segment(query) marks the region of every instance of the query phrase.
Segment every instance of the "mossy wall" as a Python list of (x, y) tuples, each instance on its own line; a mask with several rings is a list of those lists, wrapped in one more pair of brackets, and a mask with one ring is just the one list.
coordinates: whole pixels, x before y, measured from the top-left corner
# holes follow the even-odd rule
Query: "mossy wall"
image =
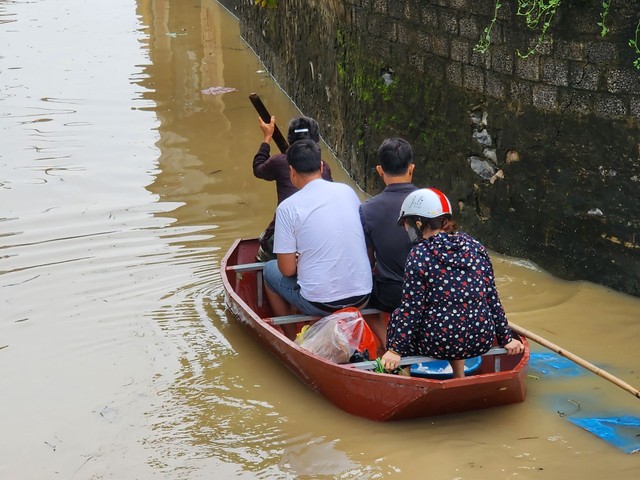
[(281, 0), (273, 11), (254, 6), (253, 0), (237, 1), (223, 1), (240, 19), (242, 34), (280, 84), (302, 110), (319, 121), (323, 136), (358, 184), (373, 195), (383, 187), (374, 171), (377, 147), (386, 136), (401, 136), (413, 144), (417, 164), (415, 184), (442, 188), (456, 206), (456, 217), (463, 228), (495, 251), (532, 260), (558, 277), (593, 281), (633, 295), (640, 295), (640, 75), (633, 66), (634, 52), (628, 45), (640, 14), (640, 1), (624, 0), (613, 2), (608, 17), (609, 35), (600, 36), (601, 1), (565, 0), (538, 53), (523, 60), (516, 52), (534, 44), (537, 37), (516, 14), (511, 0), (504, 0), (492, 33), (492, 47), (484, 55), (472, 49), (493, 16), (494, 0)]

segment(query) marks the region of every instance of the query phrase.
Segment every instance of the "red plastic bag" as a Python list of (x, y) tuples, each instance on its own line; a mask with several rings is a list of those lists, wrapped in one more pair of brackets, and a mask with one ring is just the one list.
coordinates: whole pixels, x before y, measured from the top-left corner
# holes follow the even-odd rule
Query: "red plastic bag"
[(376, 357), (378, 343), (377, 339), (364, 319), (360, 311), (355, 307), (347, 307), (339, 311), (342, 312), (352, 312), (356, 314), (360, 320), (359, 322), (358, 329), (353, 330), (353, 332), (360, 340), (357, 349), (360, 353), (366, 354), (370, 360), (374, 360)]
[(347, 363), (356, 350), (363, 352), (367, 350), (370, 358), (375, 358), (377, 347), (377, 340), (363, 318), (359, 310), (354, 307), (348, 307), (337, 311), (328, 316), (323, 318), (299, 334), (296, 341), (300, 346), (326, 359), (339, 363)]

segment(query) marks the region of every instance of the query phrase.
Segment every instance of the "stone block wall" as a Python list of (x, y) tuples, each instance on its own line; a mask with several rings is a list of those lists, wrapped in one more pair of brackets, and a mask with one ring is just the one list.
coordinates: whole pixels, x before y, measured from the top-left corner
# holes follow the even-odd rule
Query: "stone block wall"
[(530, 259), (560, 278), (588, 280), (640, 296), (640, 103), (640, 71), (632, 67), (636, 55), (630, 46), (640, 14), (640, 1), (626, 0), (613, 1), (606, 21), (611, 31), (604, 38), (600, 34), (600, 0), (564, 0), (538, 51), (524, 59), (519, 55), (537, 42), (538, 34), (527, 29), (512, 0), (504, 0), (491, 34), (491, 48), (484, 54), (473, 49), (494, 14), (495, 0), (281, 0), (274, 11), (255, 7), (253, 0), (227, 0), (222, 2), (239, 16), (243, 36), (303, 112), (319, 120), (324, 138), (357, 182), (372, 195), (383, 188), (374, 171), (377, 147), (386, 136), (403, 136), (414, 146), (417, 185), (441, 187), (457, 206), (456, 216), (464, 229), (498, 252)]

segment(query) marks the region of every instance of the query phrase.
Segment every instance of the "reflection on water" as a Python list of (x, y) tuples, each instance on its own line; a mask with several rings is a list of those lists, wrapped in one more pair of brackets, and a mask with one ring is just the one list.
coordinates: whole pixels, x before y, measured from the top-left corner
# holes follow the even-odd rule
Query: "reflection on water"
[[(235, 238), (256, 236), (271, 219), (276, 200), (274, 185), (252, 178), (251, 161), (262, 137), (248, 94), (257, 91), (282, 126), (298, 113), (240, 38), (236, 20), (215, 2), (207, 0), (117, 0), (110, 2), (0, 2), (0, 35), (6, 48), (0, 53), (0, 134), (3, 146), (0, 156), (0, 302), (0, 426), (0, 478), (372, 478), (447, 478), (559, 478), (563, 476), (599, 479), (612, 474), (621, 479), (635, 478), (637, 461), (571, 424), (566, 418), (578, 404), (581, 412), (640, 415), (636, 398), (592, 374), (557, 379), (531, 374), (528, 400), (520, 405), (441, 418), (393, 424), (376, 424), (343, 413), (305, 387), (261, 348), (224, 309), (219, 260)], [(640, 301), (587, 284), (560, 282), (525, 261), (494, 256), (498, 285), (511, 320), (586, 358), (631, 383), (640, 384), (638, 349), (628, 346), (640, 333)], [(348, 176), (325, 148), (335, 179), (347, 181)], [(202, 95), (202, 89), (225, 86), (237, 90), (223, 95)]]

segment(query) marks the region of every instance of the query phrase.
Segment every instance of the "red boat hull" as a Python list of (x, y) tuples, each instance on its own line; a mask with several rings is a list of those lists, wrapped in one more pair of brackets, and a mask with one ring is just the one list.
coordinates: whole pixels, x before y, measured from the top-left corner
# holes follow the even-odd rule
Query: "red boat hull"
[[(525, 380), (529, 356), (529, 347), (525, 338), (521, 338), (525, 346), (524, 354), (514, 356), (501, 355), (483, 357), (482, 364), (476, 374), (465, 378), (441, 380), (384, 374), (358, 369), (348, 364), (336, 364), (310, 353), (288, 339), (277, 326), (273, 326), (263, 319), (272, 316), (267, 302), (261, 301), (257, 286), (258, 271), (238, 272), (227, 267), (255, 262), (255, 256), (258, 246), (257, 240), (236, 240), (222, 261), (222, 275), (227, 306), (239, 321), (247, 326), (260, 343), (306, 384), (343, 410), (357, 416), (379, 421), (397, 420), (441, 415), (505, 405), (523, 401), (526, 396)], [(500, 363), (500, 371), (495, 371), (495, 359)]]

